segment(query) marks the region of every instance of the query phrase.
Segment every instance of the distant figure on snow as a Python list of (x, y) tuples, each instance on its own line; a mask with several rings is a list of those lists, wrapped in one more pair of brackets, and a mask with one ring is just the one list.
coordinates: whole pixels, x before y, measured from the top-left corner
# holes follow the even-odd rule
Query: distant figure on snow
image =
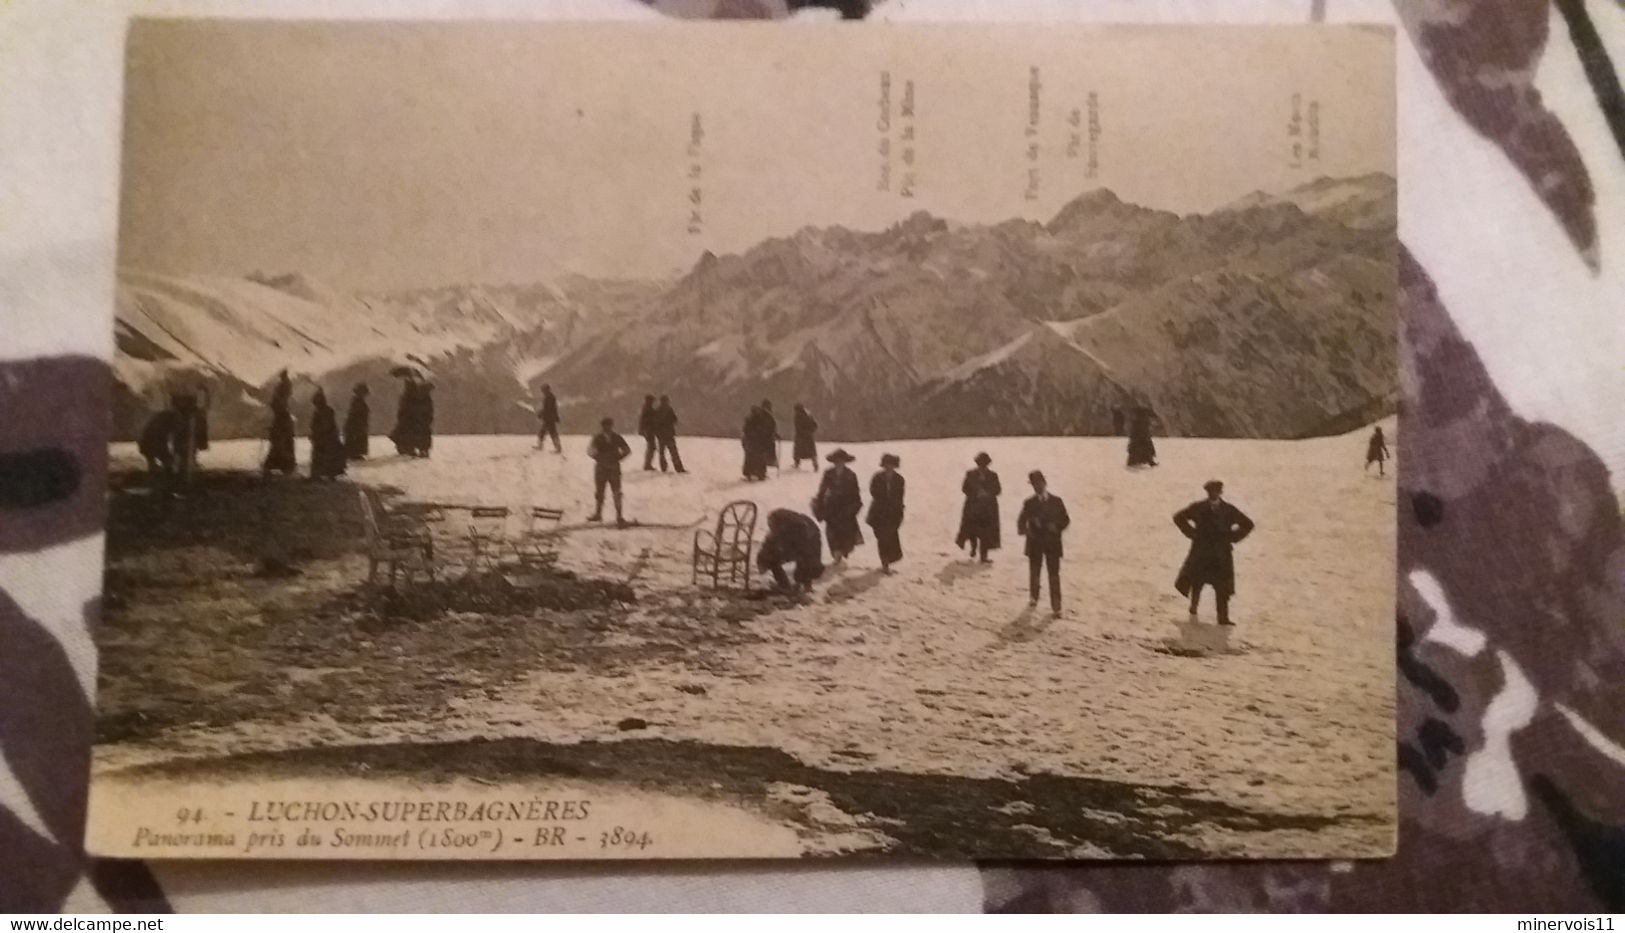
[(1191, 542), (1187, 556), (1175, 581), (1175, 588), (1190, 599), (1189, 612), (1193, 619), (1197, 615), (1201, 591), (1204, 586), (1211, 586), (1215, 594), (1218, 624), (1224, 626), (1234, 625), (1228, 616), (1229, 601), (1235, 590), (1233, 546), (1247, 537), (1254, 528), (1254, 523), (1236, 507), (1223, 499), (1223, 483), (1216, 479), (1203, 484), (1208, 497), (1184, 508), (1173, 516), (1174, 523)]
[(606, 487), (612, 490), (617, 526), (624, 526), (621, 462), (632, 453), (624, 438), (614, 431), (614, 422), (612, 418), (603, 418), (600, 423), (600, 430), (589, 442), (588, 455), (594, 463), (595, 510), (587, 519), (594, 522), (601, 521)]
[[(808, 592), (824, 571), (820, 530), (812, 518), (788, 509), (776, 509), (767, 515), (767, 532), (758, 553), (757, 564), (762, 571), (771, 573), (779, 589), (786, 592)], [(784, 569), (785, 563), (794, 563), (794, 584)]]
[(796, 403), (793, 410), (793, 468), (798, 469), (802, 461), (806, 460), (816, 469), (817, 458), (816, 445), (816, 438), (818, 423), (802, 403)]
[(676, 442), (678, 417), (667, 395), (661, 395), (654, 414), (654, 420), (660, 468), (663, 473), (667, 471), (669, 457), (671, 467), (679, 474), (686, 473)]
[(270, 403), (272, 418), (269, 430), (269, 450), (262, 466), (262, 472), (267, 476), (274, 471), (287, 475), (294, 473), (297, 469), (294, 447), (294, 423), (291, 413), (291, 400), (292, 386), (288, 372), (284, 368), (279, 375), (277, 383), (272, 392)]
[(563, 453), (558, 431), (559, 415), (557, 400), (549, 384), (544, 384), (541, 389), (541, 397), (537, 412), (539, 426), (537, 442), (538, 449), (544, 449), (545, 441), (551, 438), (555, 453)]
[(312, 479), (332, 479), (346, 472), (347, 461), (344, 444), (341, 439), (335, 411), (328, 402), (324, 390), (317, 389), (312, 400), (313, 409), (310, 425), (310, 446), (311, 450), (310, 475)]
[(1127, 451), (1127, 463), (1129, 467), (1142, 466), (1153, 467), (1157, 466), (1157, 454), (1152, 435), (1152, 422), (1157, 418), (1151, 407), (1139, 406), (1133, 410), (1129, 430), (1129, 439)]
[(832, 466), (824, 471), (819, 488), (812, 503), (813, 516), (823, 522), (833, 562), (840, 565), (863, 540), (858, 520), (862, 502), (857, 476), (848, 466), (855, 458), (839, 447), (825, 458)]
[(197, 452), (208, 448), (207, 399), (200, 406), (196, 396), (190, 393), (177, 393), (172, 395), (168, 406), (151, 417), (144, 426), (138, 441), (138, 450), (146, 460), (152, 487), (162, 495), (171, 495), (176, 486), (185, 484), (196, 467)]
[(638, 419), (637, 427), (638, 433), (645, 441), (645, 453), (643, 467), (645, 471), (653, 471), (658, 442), (655, 424), (656, 416), (656, 401), (654, 395), (645, 395)]
[(778, 438), (777, 423), (772, 413), (771, 402), (765, 400), (757, 406), (753, 406), (744, 423), (742, 431), (742, 444), (744, 453), (743, 476), (748, 480), (765, 481), (768, 467), (777, 461), (776, 449)]
[(354, 386), (344, 422), (343, 437), (345, 456), (351, 460), (365, 460), (369, 453), (370, 407), (368, 401), (370, 390), (366, 383), (359, 383)]
[(1385, 476), (1384, 463), (1391, 457), (1382, 428), (1376, 425), (1368, 441), (1365, 468), (1367, 472), (1374, 462), (1378, 468), (1379, 477)]
[(903, 559), (899, 531), (904, 518), (905, 479), (897, 470), (900, 465), (900, 458), (887, 452), (880, 459), (881, 470), (872, 477), (870, 485), (870, 504), (867, 521), (874, 531), (883, 574), (892, 574), (891, 566)]
[(1058, 616), (1061, 611), (1061, 591), (1059, 577), (1059, 564), (1063, 553), (1062, 536), (1071, 521), (1062, 499), (1048, 492), (1046, 478), (1042, 472), (1036, 470), (1029, 473), (1029, 481), (1035, 493), (1025, 501), (1017, 521), (1017, 533), (1026, 537), (1025, 553), (1029, 559), (1030, 605), (1035, 607), (1039, 601), (1041, 573), (1047, 568), (1049, 579), (1049, 593), (1052, 612)]
[(974, 459), (976, 467), (966, 473), (961, 489), (965, 497), (959, 529), (956, 539), (956, 547), (964, 548), (969, 543), (971, 556), (985, 563), (990, 563), (990, 552), (1001, 547), (1001, 534), (998, 498), (1003, 492), (998, 474), (990, 469), (991, 457), (985, 452), (979, 452)]
[(390, 436), (401, 456), (428, 457), (432, 446), (432, 428), (434, 415), (433, 386), (427, 380), (419, 378), (415, 372), (407, 369), (404, 373), (405, 379), (398, 407), (395, 427)]

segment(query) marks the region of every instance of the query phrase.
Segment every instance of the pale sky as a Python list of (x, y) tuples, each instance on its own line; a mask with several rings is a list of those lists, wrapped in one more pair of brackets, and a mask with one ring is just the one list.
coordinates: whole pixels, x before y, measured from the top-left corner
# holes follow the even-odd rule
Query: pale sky
[[(120, 251), (122, 264), (171, 273), (304, 272), (343, 288), (388, 288), (464, 282), (530, 282), (575, 272), (601, 276), (659, 276), (689, 267), (704, 250), (732, 253), (807, 225), (877, 230), (921, 209), (957, 222), (1047, 219), (1068, 200), (1094, 187), (1109, 187), (1125, 200), (1182, 212), (1211, 209), (1257, 189), (1277, 191), (1322, 175), (1395, 174), (1393, 42), (1389, 30), (1369, 27), (1143, 27), (690, 23), (628, 24), (312, 24), (151, 20), (131, 25)], [(1084, 111), (1090, 91), (1099, 101), (1098, 177), (1087, 178), (1087, 138), (1069, 158), (1069, 111)], [(901, 197), (905, 81), (914, 82), (915, 198)], [(1308, 147), (1310, 102), (1319, 104), (1319, 159), (1292, 164), (1293, 93), (1300, 95), (1301, 143)], [(700, 166), (701, 230), (690, 233), (690, 171)], [(881, 72), (890, 72), (890, 130), (881, 131)], [(697, 160), (686, 152), (696, 111), (705, 135)], [(1038, 69), (1038, 126), (1029, 128), (1033, 69)], [(888, 160), (891, 190), (877, 190)]]

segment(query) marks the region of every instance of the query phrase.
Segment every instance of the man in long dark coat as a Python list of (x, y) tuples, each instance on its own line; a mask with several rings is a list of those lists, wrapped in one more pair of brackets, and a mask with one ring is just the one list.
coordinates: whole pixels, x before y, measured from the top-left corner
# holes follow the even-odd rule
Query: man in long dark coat
[(969, 544), (971, 557), (978, 557), (982, 563), (990, 563), (990, 551), (1001, 547), (1001, 534), (998, 498), (1003, 491), (997, 473), (988, 468), (992, 458), (985, 452), (979, 452), (975, 458), (976, 467), (966, 473), (962, 486), (962, 492), (965, 497), (959, 529), (955, 545), (962, 548)]
[(268, 475), (273, 472), (292, 474), (296, 469), (294, 442), (294, 423), (291, 413), (291, 401), (292, 385), (287, 371), (283, 369), (273, 390), (270, 402), (272, 417), (269, 432), (269, 450), (262, 468), (264, 474)]
[(343, 441), (341, 440), (335, 411), (328, 402), (323, 390), (317, 388), (312, 401), (313, 408), (310, 426), (310, 475), (312, 479), (332, 479), (346, 472), (347, 461)]
[(544, 449), (545, 441), (551, 438), (555, 453), (563, 454), (558, 430), (559, 413), (557, 400), (549, 384), (544, 384), (541, 388), (541, 397), (537, 412), (539, 426), (537, 444), (538, 449)]
[(653, 471), (658, 445), (658, 433), (656, 429), (656, 401), (654, 395), (645, 395), (637, 424), (638, 433), (645, 441), (645, 453), (643, 467), (644, 471)]
[(1129, 430), (1129, 437), (1127, 451), (1127, 463), (1128, 467), (1143, 466), (1154, 467), (1158, 465), (1156, 449), (1152, 436), (1152, 422), (1156, 417), (1154, 411), (1148, 407), (1140, 406), (1133, 410)]
[(614, 421), (610, 418), (603, 418), (600, 424), (600, 431), (589, 441), (588, 456), (594, 463), (595, 508), (588, 521), (601, 521), (606, 488), (612, 492), (617, 525), (624, 526), (621, 462), (631, 454), (631, 449), (623, 437), (614, 431)]
[(1046, 479), (1043, 473), (1035, 470), (1028, 475), (1035, 494), (1025, 501), (1016, 524), (1017, 533), (1026, 536), (1025, 553), (1029, 559), (1030, 571), (1030, 606), (1036, 606), (1039, 601), (1041, 574), (1047, 568), (1049, 579), (1049, 592), (1052, 611), (1058, 616), (1061, 611), (1061, 592), (1059, 576), (1059, 565), (1063, 552), (1062, 535), (1069, 526), (1070, 518), (1063, 501), (1058, 497), (1048, 492)]
[[(787, 592), (810, 592), (813, 582), (823, 574), (821, 534), (815, 521), (803, 514), (787, 509), (776, 509), (767, 515), (767, 532), (758, 553), (757, 564), (762, 571), (771, 573), (778, 587)], [(794, 563), (794, 585), (784, 569), (785, 563)]]
[(667, 472), (668, 460), (677, 474), (686, 473), (676, 441), (678, 417), (667, 395), (661, 395), (654, 413), (654, 420), (660, 468), (662, 472)]
[(880, 462), (881, 470), (872, 477), (870, 485), (870, 506), (866, 521), (874, 531), (883, 574), (892, 574), (891, 566), (903, 559), (899, 530), (904, 518), (905, 478), (896, 470), (900, 465), (900, 458), (890, 453), (882, 455)]
[(777, 435), (776, 423), (766, 402), (752, 408), (745, 420), (742, 432), (742, 443), (744, 454), (742, 473), (746, 479), (760, 481), (766, 479), (767, 468), (771, 464)]
[(359, 383), (354, 386), (344, 422), (343, 439), (345, 455), (349, 460), (365, 460), (369, 453), (370, 407), (367, 399), (371, 391), (366, 383)]
[(863, 540), (857, 519), (863, 505), (857, 476), (848, 466), (855, 458), (839, 447), (825, 458), (832, 464), (824, 473), (812, 504), (813, 516), (825, 524), (825, 532), (833, 562), (841, 564)]
[(1174, 523), (1191, 542), (1187, 556), (1175, 581), (1176, 590), (1190, 598), (1189, 612), (1193, 619), (1197, 615), (1201, 591), (1204, 586), (1211, 586), (1215, 594), (1218, 625), (1233, 625), (1228, 613), (1229, 601), (1235, 590), (1233, 546), (1247, 537), (1254, 528), (1254, 523), (1239, 509), (1223, 499), (1223, 483), (1214, 479), (1203, 485), (1208, 497), (1183, 508), (1173, 516)]
[(816, 469), (817, 456), (816, 447), (817, 422), (803, 404), (796, 403), (793, 410), (793, 467), (798, 470), (801, 461), (806, 460)]

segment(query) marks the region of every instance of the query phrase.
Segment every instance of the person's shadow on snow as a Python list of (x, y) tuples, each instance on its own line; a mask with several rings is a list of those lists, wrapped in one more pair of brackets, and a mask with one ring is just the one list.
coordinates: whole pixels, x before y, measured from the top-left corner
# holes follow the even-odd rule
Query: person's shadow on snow
[(851, 600), (874, 588), (885, 576), (878, 568), (853, 577), (843, 578), (826, 589), (825, 603), (839, 603)]
[(999, 640), (1006, 643), (1021, 643), (1034, 640), (1045, 632), (1051, 623), (1052, 617), (1048, 615), (1039, 615), (1035, 607), (1029, 604), (1008, 624), (998, 634)]
[(959, 581), (985, 573), (993, 565), (989, 562), (984, 562), (977, 560), (951, 559), (936, 575), (937, 582), (944, 587), (950, 587)]

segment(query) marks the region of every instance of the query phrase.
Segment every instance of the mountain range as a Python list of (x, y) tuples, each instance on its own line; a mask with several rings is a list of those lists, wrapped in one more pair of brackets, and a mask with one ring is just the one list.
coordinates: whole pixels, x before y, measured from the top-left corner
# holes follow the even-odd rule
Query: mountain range
[(375, 432), (386, 432), (393, 409), (390, 369), (407, 362), (429, 371), (436, 384), (436, 430), (444, 434), (532, 431), (528, 402), (543, 381), (558, 391), (566, 430), (585, 431), (607, 412), (630, 428), (644, 393), (670, 394), (687, 433), (734, 435), (749, 404), (769, 397), (784, 419), (793, 400), (808, 403), (832, 438), (1111, 433), (1113, 409), (1149, 404), (1175, 435), (1288, 438), (1338, 433), (1391, 413), (1397, 396), (1395, 182), (1386, 174), (1315, 181), (1279, 194), (1255, 192), (1213, 212), (1182, 215), (1127, 203), (1105, 188), (1083, 193), (1048, 220), (965, 226), (920, 211), (881, 232), (811, 226), (733, 255), (705, 255), (674, 281), (566, 279), (521, 285), (458, 285), (411, 291), (345, 294), (299, 275), (169, 276), (122, 269), (118, 288), (115, 431), (130, 438), (167, 387), (203, 381), (212, 389), (211, 428), (220, 437), (263, 433), (269, 383), (283, 366), (342, 405), (352, 383), (372, 384)]

